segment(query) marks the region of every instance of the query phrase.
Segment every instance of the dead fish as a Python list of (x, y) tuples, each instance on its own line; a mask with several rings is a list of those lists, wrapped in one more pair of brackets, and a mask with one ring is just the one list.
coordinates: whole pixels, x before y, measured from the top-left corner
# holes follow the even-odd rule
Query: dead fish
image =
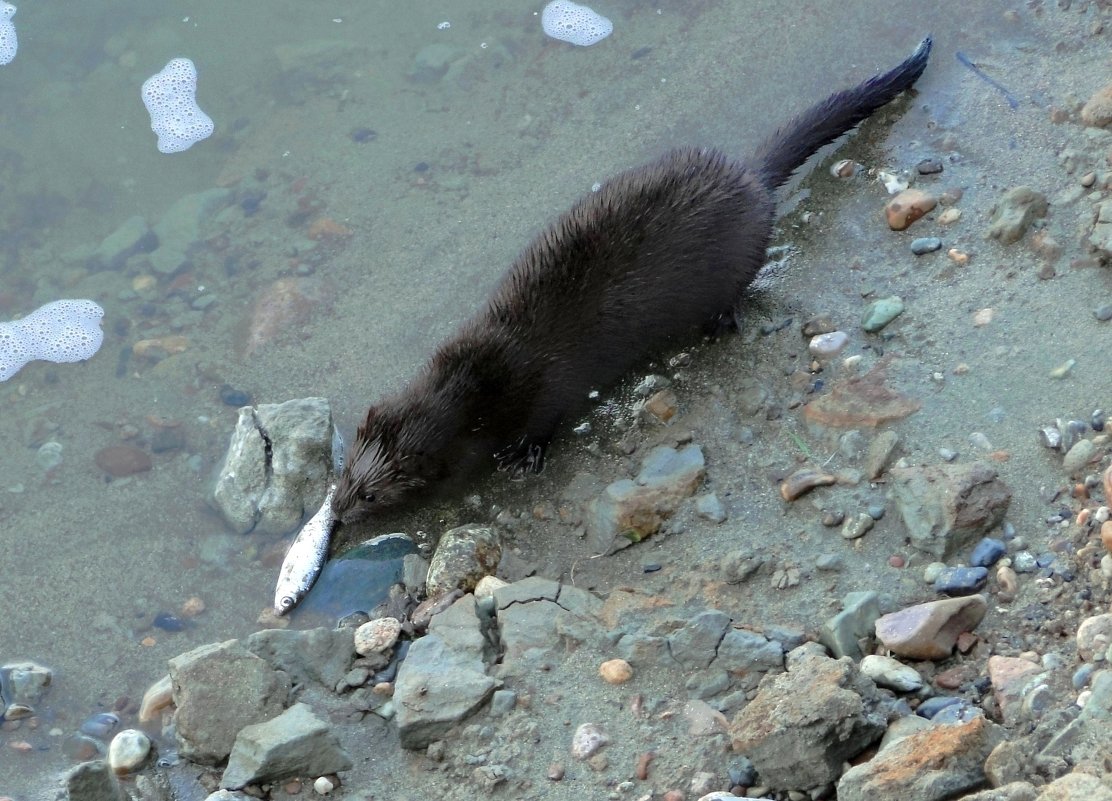
[(273, 609), (276, 615), (280, 616), (291, 610), (304, 598), (315, 582), (326, 560), (332, 532), (336, 525), (331, 504), (337, 486), (332, 483), (319, 510), (305, 523), (287, 552), (280, 570), (275, 590)]
[[(320, 573), (327, 558), (331, 536), (336, 523), (332, 507), (332, 502), (336, 489), (336, 484), (332, 483), (319, 510), (305, 523), (287, 552), (283, 561), (276, 584), (273, 609), (276, 615), (281, 616), (295, 607), (310, 590)], [(344, 441), (337, 428), (333, 426), (332, 452), (334, 473), (338, 473), (343, 466)]]

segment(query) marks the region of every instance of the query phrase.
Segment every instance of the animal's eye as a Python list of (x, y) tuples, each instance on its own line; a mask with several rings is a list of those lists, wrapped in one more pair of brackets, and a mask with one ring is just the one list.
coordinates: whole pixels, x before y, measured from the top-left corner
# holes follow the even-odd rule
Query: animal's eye
[(291, 608), (294, 604), (294, 599), (290, 596), (283, 596), (280, 601), (280, 604), (283, 609), (287, 609)]
[(374, 503), (376, 499), (375, 493), (368, 493), (365, 497), (365, 501), (368, 503)]

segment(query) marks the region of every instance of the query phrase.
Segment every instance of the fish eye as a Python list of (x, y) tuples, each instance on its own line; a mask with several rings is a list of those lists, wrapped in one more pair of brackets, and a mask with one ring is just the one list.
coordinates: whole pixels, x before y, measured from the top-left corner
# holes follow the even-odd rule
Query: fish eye
[(279, 602), (279, 604), (283, 609), (287, 609), (291, 608), (294, 604), (294, 598), (288, 595), (282, 597)]

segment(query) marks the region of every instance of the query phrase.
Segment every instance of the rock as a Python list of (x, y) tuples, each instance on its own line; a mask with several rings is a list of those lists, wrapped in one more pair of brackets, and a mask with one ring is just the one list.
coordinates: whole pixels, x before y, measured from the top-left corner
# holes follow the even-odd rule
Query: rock
[(771, 671), (781, 671), (784, 667), (784, 648), (781, 643), (756, 633), (742, 629), (728, 628), (718, 645), (712, 666), (725, 669), (731, 676), (740, 676)]
[(936, 206), (938, 200), (934, 195), (918, 189), (905, 189), (893, 197), (887, 204), (885, 208), (885, 214), (889, 227), (893, 230), (900, 231), (904, 230)]
[(865, 459), (865, 469), (866, 477), (873, 481), (877, 480), (888, 467), (894, 458), (899, 444), (898, 434), (890, 429), (886, 429), (875, 436), (870, 443)]
[[(204, 191), (183, 196), (172, 205), (155, 225), (153, 231), (159, 244), (158, 249), (152, 255), (152, 259), (165, 251), (170, 251), (184, 259), (195, 248), (201, 244), (203, 226), (214, 214), (234, 199), (232, 191), (225, 188), (213, 188)], [(167, 264), (173, 259), (165, 258)]]
[(1097, 451), (1096, 447), (1090, 439), (1081, 439), (1070, 448), (1064, 457), (1062, 466), (1065, 473), (1072, 477), (1080, 476), (1087, 468)]
[(921, 237), (912, 241), (910, 246), (911, 252), (915, 255), (923, 255), (940, 250), (942, 246), (942, 242), (940, 238), (936, 237)]
[(848, 656), (854, 659), (861, 659), (863, 653), (859, 643), (874, 636), (875, 621), (881, 616), (880, 597), (875, 591), (849, 592), (843, 600), (843, 610), (825, 622), (819, 631), (819, 640), (837, 658)]
[(397, 641), (401, 631), (401, 622), (393, 617), (385, 617), (369, 621), (356, 629), (354, 639), (355, 652), (362, 656), (372, 653), (383, 653), (392, 648)]
[(134, 729), (126, 729), (117, 733), (113, 738), (109, 746), (107, 760), (109, 765), (118, 776), (134, 772), (145, 762), (151, 750), (151, 742), (145, 733)]
[(984, 567), (946, 567), (940, 570), (933, 586), (934, 591), (939, 595), (959, 596), (970, 595), (980, 591), (988, 582), (988, 570)]
[(666, 520), (673, 515), (681, 500), (694, 495), (705, 474), (705, 463), (701, 448), (696, 445), (689, 445), (679, 450), (664, 446), (655, 447), (646, 457), (636, 478), (617, 481), (608, 486), (602, 496), (591, 501), (588, 506), (587, 537), (589, 546), (594, 553), (611, 553), (640, 541), (657, 532)]
[(986, 784), (983, 763), (995, 746), (1005, 738), (1002, 729), (980, 716), (963, 725), (937, 726), (912, 734), (880, 752), (872, 760), (850, 768), (837, 782), (838, 801), (872, 801), (876, 799), (904, 799), (908, 801), (944, 801)]
[(1094, 672), (1090, 685), (1091, 694), (1076, 718), (1063, 727), (1057, 727), (1053, 736), (1038, 754), (1040, 759), (1055, 758), (1065, 759), (1073, 765), (1091, 760), (1100, 765), (1107, 758), (1109, 729), (1112, 725), (1112, 669)]
[(1018, 720), (1021, 702), (1033, 678), (1038, 677), (1040, 681), (1044, 671), (1041, 666), (1025, 659), (995, 655), (989, 657), (987, 667), (995, 698), (1002, 720), (1009, 725), (1013, 724)]
[(975, 541), (1002, 522), (1011, 498), (1011, 491), (997, 476), (996, 471), (985, 462), (895, 468), (889, 472), (889, 494), (894, 500), (908, 531), (913, 546), (937, 558), (945, 558)]
[(997, 239), (1003, 244), (1010, 244), (1020, 240), (1034, 219), (1045, 217), (1049, 207), (1045, 195), (1026, 186), (1019, 186), (1007, 191), (994, 207), (987, 234), (989, 238)]
[(119, 270), (129, 257), (140, 252), (150, 252), (158, 245), (157, 237), (150, 229), (142, 216), (137, 215), (128, 219), (113, 232), (104, 238), (91, 257), (91, 261), (100, 269)]
[(985, 790), (968, 795), (962, 796), (962, 801), (1035, 801), (1039, 791), (1028, 782), (1013, 782), (1003, 786)]
[(758, 772), (762, 785), (783, 790), (807, 790), (835, 781), (842, 772), (843, 762), (859, 754), (883, 734), (887, 722), (882, 699), (874, 684), (859, 673), (851, 663), (815, 655), (805, 655), (797, 660), (789, 660), (788, 673), (764, 677), (754, 699), (734, 717), (729, 730), (734, 750), (750, 759)]
[(502, 554), (502, 545), (499, 536), (490, 528), (475, 524), (469, 524), (449, 530), (443, 534), (432, 557), (426, 581), (428, 597), (436, 597), (458, 588), (466, 592), (471, 592), (482, 578), (495, 573)]
[(18, 703), (32, 708), (42, 702), (52, 682), (53, 675), (50, 669), (31, 661), (24, 661), (7, 664), (0, 668), (0, 688), (3, 694), (3, 699), (10, 703)]
[(597, 618), (602, 602), (583, 590), (536, 577), (531, 577), (496, 590), (497, 625), (503, 652), (499, 675), (503, 677), (514, 675), (530, 675), (536, 670), (535, 659), (555, 648), (562, 650), (567, 642), (578, 644), (596, 636), (599, 624)]
[(333, 423), (329, 403), (325, 398), (293, 399), (281, 404), (261, 404), (256, 407), (242, 407), (214, 488), (212, 502), (233, 529), (240, 533), (255, 532), (286, 535), (300, 524), (307, 512), (312, 513), (319, 507), (332, 466)]
[(1088, 774), (1075, 772), (1060, 777), (1044, 787), (1038, 796), (1036, 801), (1112, 801), (1112, 789), (1098, 778)]
[(1088, 617), (1078, 627), (1075, 639), (1078, 654), (1084, 661), (1091, 661), (1104, 654), (1112, 643), (1112, 612)]
[(128, 796), (123, 790), (105, 761), (91, 761), (79, 764), (69, 771), (63, 781), (66, 797), (70, 801), (128, 801)]
[(413, 642), (398, 670), (394, 691), (396, 719), (401, 746), (411, 750), (420, 750), (441, 737), (454, 725), (470, 716), (487, 702), (495, 688), (496, 681), (486, 674), (485, 656), (489, 647), (483, 635), (473, 596), (463, 596), (448, 610), (433, 618), (427, 635)]
[(960, 634), (973, 629), (981, 622), (987, 610), (987, 601), (983, 596), (976, 595), (966, 597), (940, 600), (912, 606), (880, 617), (876, 622), (876, 637), (892, 652), (900, 656), (913, 659), (936, 660), (947, 658), (951, 653)]
[(315, 716), (309, 706), (303, 703), (297, 703), (273, 719), (244, 727), (237, 735), (219, 786), (228, 789), (240, 789), (249, 784), (259, 784), (303, 775), (316, 776), (352, 769), (353, 763), (329, 723)]
[(864, 657), (859, 664), (859, 669), (879, 686), (902, 692), (909, 692), (916, 691), (923, 687), (924, 681), (918, 672), (913, 668), (903, 664), (891, 657), (873, 654)]
[(790, 502), (795, 500), (816, 487), (833, 485), (838, 480), (835, 476), (810, 467), (795, 471), (784, 479), (780, 486), (781, 497), (786, 501)]
[(701, 517), (715, 523), (722, 523), (728, 518), (724, 507), (716, 494), (712, 492), (696, 497), (695, 504), (696, 513)]
[(166, 674), (147, 689), (143, 696), (138, 715), (139, 722), (144, 723), (152, 721), (164, 709), (173, 703), (172, 690), (172, 682), (170, 676)]
[(584, 723), (577, 727), (572, 739), (570, 750), (573, 757), (578, 760), (585, 760), (593, 755), (609, 742), (608, 736), (595, 723)]
[(253, 654), (263, 659), (273, 668), (286, 674), (291, 682), (298, 685), (314, 682), (331, 689), (347, 674), (351, 667), (354, 651), (353, 633), (351, 629), (319, 627), (305, 630), (269, 629), (255, 632), (243, 640), (243, 645)]
[(272, 718), (284, 710), (290, 690), (290, 680), (286, 673), (274, 669), (234, 639), (225, 642), (205, 645), (171, 659), (169, 665), (174, 701), (177, 707), (174, 718), (181, 755), (199, 764), (214, 765), (227, 758), (240, 728)]
[(855, 428), (863, 426), (874, 426), (904, 418), (919, 410), (921, 403), (889, 388), (886, 384), (887, 370), (893, 363), (887, 355), (865, 374), (838, 379), (831, 386), (830, 392), (811, 401), (804, 408), (804, 414), (809, 421), (823, 425), (846, 428)]
[(870, 334), (880, 331), (904, 311), (904, 305), (902, 299), (897, 296), (892, 296), (872, 302), (868, 305), (863, 313), (861, 322), (863, 330)]
[(1007, 550), (1006, 544), (1000, 539), (985, 537), (980, 540), (974, 548), (970, 557), (970, 565), (977, 567), (983, 567), (987, 568), (993, 565), (1006, 554)]
[(1084, 125), (1101, 128), (1109, 126), (1112, 122), (1112, 84), (1108, 84), (1094, 93), (1081, 109), (1080, 117)]
[(275, 340), (299, 328), (310, 319), (312, 313), (325, 299), (326, 291), (321, 280), (315, 277), (294, 276), (280, 278), (260, 291), (251, 305), (247, 335), (243, 340), (243, 356), (248, 359)]
[(599, 667), (599, 675), (609, 684), (615, 685), (624, 683), (630, 680), (633, 676), (633, 669), (626, 660), (618, 658), (605, 661)]
[(688, 623), (668, 636), (669, 649), (673, 657), (682, 665), (689, 668), (707, 668), (716, 656), (718, 647), (730, 625), (731, 619), (726, 613), (715, 609), (709, 609), (695, 615)]
[(1112, 259), (1112, 199), (1102, 201), (1096, 205), (1096, 212), (1092, 230), (1089, 237), (1089, 243), (1093, 250), (1097, 252), (1102, 260), (1106, 262)]
[(150, 455), (138, 448), (128, 445), (115, 445), (99, 449), (94, 455), (94, 461), (100, 469), (113, 478), (120, 478), (151, 470), (153, 465)]

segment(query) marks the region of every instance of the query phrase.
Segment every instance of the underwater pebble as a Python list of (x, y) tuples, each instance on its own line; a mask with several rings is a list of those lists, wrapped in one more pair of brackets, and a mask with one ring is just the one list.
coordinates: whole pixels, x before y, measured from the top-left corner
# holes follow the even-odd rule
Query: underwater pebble
[(968, 253), (956, 248), (952, 248), (947, 251), (947, 257), (958, 266), (964, 267), (968, 264), (970, 257)]
[(151, 458), (146, 452), (129, 445), (116, 445), (100, 449), (94, 455), (94, 460), (97, 466), (114, 478), (120, 478), (151, 470), (153, 464)]
[(970, 560), (971, 565), (975, 567), (990, 567), (1006, 554), (1006, 544), (1001, 540), (987, 537), (981, 539), (974, 548)]
[(991, 308), (983, 308), (974, 313), (973, 320), (974, 327), (984, 327), (992, 322), (994, 315), (994, 310)]
[(910, 248), (914, 255), (923, 255), (940, 250), (942, 246), (942, 242), (940, 238), (936, 237), (921, 237), (912, 241)]
[(150, 686), (146, 691), (143, 696), (139, 711), (139, 719), (140, 723), (152, 721), (162, 709), (169, 707), (172, 703), (172, 684), (170, 676), (167, 674)]
[(966, 596), (977, 592), (987, 584), (988, 572), (985, 567), (948, 567), (940, 572), (934, 583), (933, 588), (936, 593), (954, 596)]
[(107, 738), (115, 729), (119, 722), (119, 717), (112, 713), (103, 712), (94, 714), (83, 723), (80, 727), (80, 732), (87, 735), (98, 738)]
[(1096, 447), (1092, 440), (1082, 439), (1072, 446), (1063, 458), (1063, 470), (1069, 475), (1075, 475), (1082, 472), (1095, 455)]
[(332, 792), (335, 786), (329, 778), (325, 777), (319, 777), (314, 781), (313, 788), (316, 793), (322, 795), (326, 795)]
[(1062, 364), (1054, 368), (1050, 371), (1049, 376), (1054, 379), (1062, 379), (1068, 376), (1077, 362), (1071, 358)]
[(246, 391), (237, 389), (229, 385), (225, 384), (220, 389), (219, 393), (221, 401), (226, 405), (234, 407), (240, 407), (250, 405), (252, 401), (252, 397), (250, 393)]
[(124, 774), (131, 773), (145, 761), (150, 752), (151, 742), (147, 735), (140, 731), (133, 729), (128, 729), (118, 732), (110, 743), (108, 754), (108, 764), (116, 774)]

